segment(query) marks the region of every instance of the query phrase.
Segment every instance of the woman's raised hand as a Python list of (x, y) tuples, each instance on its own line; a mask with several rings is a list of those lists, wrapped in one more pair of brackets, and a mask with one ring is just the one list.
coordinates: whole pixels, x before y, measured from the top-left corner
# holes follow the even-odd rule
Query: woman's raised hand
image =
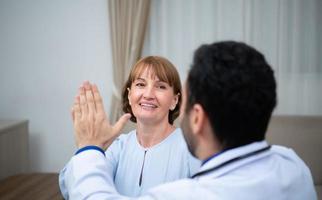
[(104, 110), (103, 102), (100, 94), (96, 85), (92, 85), (87, 80), (79, 89), (79, 95), (75, 99), (75, 101), (71, 111), (73, 120), (76, 144), (79, 149), (86, 146), (94, 145), (106, 150), (114, 140), (120, 133), (121, 130), (131, 116), (130, 114), (125, 114), (114, 124), (116, 125), (111, 125), (108, 119)]

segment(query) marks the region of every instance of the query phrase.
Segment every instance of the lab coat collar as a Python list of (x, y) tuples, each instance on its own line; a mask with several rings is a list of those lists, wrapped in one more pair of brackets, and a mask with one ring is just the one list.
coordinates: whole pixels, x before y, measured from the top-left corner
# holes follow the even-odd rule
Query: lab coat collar
[[(249, 153), (252, 152), (259, 150), (268, 146), (268, 143), (265, 141), (261, 141), (259, 142), (255, 142), (250, 144), (235, 148), (227, 150), (214, 157), (208, 161), (203, 165), (200, 167), (199, 172), (207, 170), (214, 167), (218, 166), (227, 161), (244, 155)], [(200, 178), (205, 177), (217, 177), (226, 172), (244, 164), (257, 159), (261, 158), (270, 154), (270, 151), (267, 151), (258, 155), (252, 156), (248, 158), (233, 163), (222, 169), (218, 170), (216, 170), (209, 175), (205, 176), (200, 176)]]

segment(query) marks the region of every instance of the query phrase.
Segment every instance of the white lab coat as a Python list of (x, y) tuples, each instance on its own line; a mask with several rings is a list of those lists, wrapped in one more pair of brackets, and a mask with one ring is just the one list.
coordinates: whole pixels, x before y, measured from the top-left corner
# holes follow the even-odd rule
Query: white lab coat
[[(284, 200), (316, 200), (317, 198), (310, 172), (304, 162), (290, 149), (279, 146), (273, 146), (269, 150), (241, 159), (224, 166), (207, 174), (191, 179), (186, 179), (166, 184), (153, 188), (144, 196), (137, 198), (146, 200), (159, 199), (171, 199), (175, 200), (182, 199), (186, 200), (229, 199), (235, 200), (236, 199), (259, 200), (263, 199)], [(66, 185), (70, 195), (70, 199), (77, 200), (83, 199), (102, 200), (112, 199), (116, 200), (129, 199), (134, 199), (119, 195), (116, 191), (113, 184), (113, 179), (106, 171), (107, 160), (101, 152), (94, 150), (88, 150), (74, 156), (71, 160), (71, 167), (65, 176), (70, 176)], [(263, 148), (268, 145), (266, 141), (261, 141), (226, 151), (215, 157), (204, 164), (199, 171), (203, 171), (219, 165), (231, 159), (236, 158)]]

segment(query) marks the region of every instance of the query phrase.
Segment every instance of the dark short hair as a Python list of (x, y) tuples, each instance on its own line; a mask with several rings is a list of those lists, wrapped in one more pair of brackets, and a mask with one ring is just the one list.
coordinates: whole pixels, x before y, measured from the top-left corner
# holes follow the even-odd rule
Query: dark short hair
[(188, 113), (192, 106), (197, 103), (201, 105), (209, 118), (214, 133), (224, 149), (232, 148), (248, 144), (257, 141), (265, 140), (265, 133), (273, 110), (276, 105), (276, 84), (273, 70), (267, 62), (262, 54), (252, 47), (240, 42), (227, 41), (200, 46), (195, 52), (193, 62), (188, 75), (187, 84), (187, 90), (188, 96), (186, 111)]
[(174, 110), (169, 110), (168, 122), (173, 125), (174, 120), (179, 116), (181, 101), (181, 83), (179, 75), (175, 67), (170, 61), (165, 58), (158, 56), (148, 56), (143, 58), (136, 63), (132, 68), (128, 78), (123, 88), (122, 95), (122, 99), (123, 111), (132, 115), (130, 119), (132, 122), (136, 122), (136, 118), (133, 114), (128, 98), (128, 88), (130, 88), (132, 83), (144, 72), (147, 68), (153, 72), (152, 76), (156, 76), (162, 81), (166, 82), (173, 88), (174, 94), (178, 94), (178, 102)]

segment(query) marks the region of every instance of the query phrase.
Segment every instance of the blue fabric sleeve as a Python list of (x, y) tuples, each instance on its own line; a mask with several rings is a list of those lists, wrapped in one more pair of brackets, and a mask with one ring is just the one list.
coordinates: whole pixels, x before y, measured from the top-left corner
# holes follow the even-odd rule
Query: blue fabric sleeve
[(97, 146), (84, 146), (86, 147), (81, 148), (78, 150), (77, 151), (75, 154), (76, 155), (84, 151), (91, 150), (96, 150), (104, 154), (105, 157), (105, 153), (103, 149)]

